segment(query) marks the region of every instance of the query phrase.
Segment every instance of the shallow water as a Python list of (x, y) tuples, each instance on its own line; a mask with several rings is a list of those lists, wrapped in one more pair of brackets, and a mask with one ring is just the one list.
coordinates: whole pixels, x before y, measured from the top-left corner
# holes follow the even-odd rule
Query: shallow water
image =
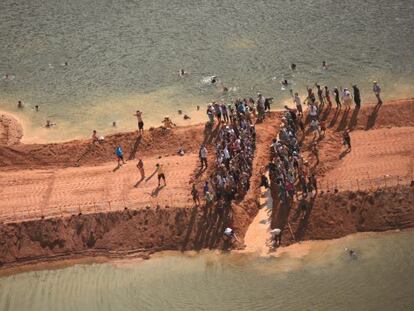
[[(218, 255), (210, 252), (199, 255), (161, 255), (147, 261), (122, 261), (118, 263), (79, 265), (57, 270), (30, 272), (0, 278), (0, 310), (124, 310), (320, 310), (412, 310), (414, 306), (414, 265), (413, 232), (408, 231), (400, 233), (368, 234), (357, 235), (334, 241), (310, 243), (303, 246), (308, 251), (298, 257), (297, 251), (287, 252), (276, 258), (258, 258), (252, 255), (240, 254)], [(345, 251), (346, 247), (354, 249), (358, 255), (358, 260), (351, 259)]]
[[(195, 113), (195, 106), (216, 99), (226, 99), (218, 88), (205, 85), (201, 82), (205, 76), (218, 75), (220, 83), (233, 88), (229, 96), (254, 96), (258, 90), (276, 99), (274, 107), (279, 107), (289, 98), (288, 91), (282, 91), (279, 82), (283, 77), (293, 82), (293, 88), (303, 92), (305, 86), (317, 82), (331, 86), (349, 86), (352, 82), (360, 85), (363, 99), (371, 100), (371, 79), (379, 80), (383, 88), (385, 99), (412, 96), (414, 76), (414, 37), (412, 33), (414, 26), (414, 1), (399, 0), (295, 1), (270, 0), (254, 1), (192, 1), (134, 0), (94, 1), (74, 0), (61, 2), (55, 1), (27, 1), (1, 0), (0, 5), (0, 77), (8, 73), (14, 77), (13, 81), (0, 80), (0, 110), (16, 111), (17, 100), (22, 99), (26, 104), (25, 110), (17, 114), (30, 123), (26, 133), (29, 138), (48, 141), (90, 134), (93, 128), (106, 132), (111, 131), (112, 120), (118, 121), (118, 130), (133, 129), (137, 125), (132, 114), (136, 109), (143, 109), (147, 125), (158, 124), (167, 113), (178, 121), (177, 109), (182, 109), (193, 117), (193, 122), (205, 119), (204, 115)], [(49, 119), (58, 123), (58, 128), (47, 131), (38, 129)], [(182, 80), (177, 74), (181, 67), (192, 73)], [(297, 72), (293, 74), (288, 67), (291, 62), (297, 63)], [(327, 71), (320, 69), (323, 59), (331, 66)], [(40, 112), (34, 113), (34, 105), (40, 105)]]

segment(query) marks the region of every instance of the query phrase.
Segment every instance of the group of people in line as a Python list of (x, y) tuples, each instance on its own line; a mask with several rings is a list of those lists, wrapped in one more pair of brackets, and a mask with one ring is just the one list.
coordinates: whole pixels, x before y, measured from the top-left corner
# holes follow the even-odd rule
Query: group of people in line
[[(209, 104), (207, 111), (211, 127), (217, 121), (219, 129), (214, 142), (215, 164), (214, 169), (210, 176), (209, 180), (205, 182), (203, 190), (207, 206), (214, 202), (218, 204), (218, 207), (228, 206), (233, 199), (243, 197), (249, 188), (249, 181), (252, 174), (252, 165), (256, 141), (256, 132), (252, 117), (253, 113), (253, 105), (250, 105), (248, 100), (236, 99), (232, 105), (220, 105), (216, 103)], [(208, 147), (204, 144), (200, 146), (199, 154), (201, 166), (201, 170), (208, 168)], [(192, 192), (194, 202), (199, 204), (199, 195), (194, 185)]]

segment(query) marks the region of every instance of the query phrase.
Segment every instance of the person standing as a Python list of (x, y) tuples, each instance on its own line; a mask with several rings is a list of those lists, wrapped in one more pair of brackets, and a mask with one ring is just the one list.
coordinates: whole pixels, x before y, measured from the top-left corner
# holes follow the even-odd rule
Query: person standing
[(333, 107), (332, 106), (332, 102), (331, 101), (330, 92), (328, 86), (324, 86), (325, 92), (325, 98), (327, 102), (329, 108)]
[(142, 160), (140, 157), (138, 160), (137, 167), (141, 176), (141, 179), (139, 180), (143, 180), (145, 177), (144, 165)]
[(353, 85), (352, 88), (353, 86), (353, 95), (355, 104), (357, 109), (359, 109), (361, 105), (361, 100), (359, 87), (358, 89), (357, 85)]
[(163, 166), (158, 163), (157, 162), (156, 167), (158, 178), (158, 187), (160, 187), (160, 183), (162, 179), (164, 183), (164, 186), (166, 186), (166, 180), (164, 171)]
[(293, 100), (296, 106), (298, 113), (299, 116), (302, 116), (303, 115), (303, 111), (302, 107), (301, 100), (297, 92), (296, 92), (293, 97)]
[(143, 133), (144, 123), (142, 117), (142, 112), (138, 110), (137, 110), (135, 114), (133, 115), (137, 117), (138, 125), (138, 131), (141, 135)]
[(377, 105), (381, 105), (382, 103), (381, 96), (380, 98), (381, 90), (381, 89), (377, 81), (373, 81), (373, 91), (376, 97), (378, 102), (377, 101)]
[(342, 96), (342, 99), (344, 103), (345, 107), (345, 109), (350, 109), (352, 101), (351, 94), (348, 89), (349, 88), (344, 88)]
[[(123, 164), (125, 164), (124, 158), (123, 157), (123, 153), (122, 149), (120, 145), (119, 144), (116, 148), (115, 153), (117, 157), (118, 163), (118, 167), (119, 167)], [(122, 160), (122, 164), (121, 163)]]
[(97, 135), (97, 131), (95, 130), (93, 130), (92, 136), (91, 141), (92, 139), (92, 144), (95, 144), (99, 142), (99, 139)]
[(323, 91), (320, 85), (318, 84), (316, 84), (317, 91), (318, 97), (318, 98), (320, 105), (323, 105), (324, 104)]
[(200, 149), (199, 154), (200, 159), (201, 163), (201, 169), (206, 168), (208, 167), (207, 160), (208, 153), (207, 149), (204, 144), (203, 144)]
[(337, 109), (341, 109), (341, 104), (339, 95), (339, 91), (337, 87), (335, 87), (333, 91), (334, 95), (337, 108)]

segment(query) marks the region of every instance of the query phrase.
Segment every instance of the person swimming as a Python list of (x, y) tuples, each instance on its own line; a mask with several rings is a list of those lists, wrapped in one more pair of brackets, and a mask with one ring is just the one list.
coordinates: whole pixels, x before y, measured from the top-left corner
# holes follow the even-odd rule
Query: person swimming
[(189, 73), (184, 70), (185, 69), (180, 69), (179, 74), (180, 77), (183, 77)]
[(50, 128), (56, 125), (56, 123), (52, 123), (49, 119), (48, 121), (47, 119), (45, 127), (48, 128)]
[(296, 70), (296, 64), (292, 63), (290, 66), (291, 70), (294, 71)]
[(281, 81), (282, 86), (287, 87), (289, 83), (287, 83), (289, 82), (285, 79)]
[(345, 251), (346, 250), (351, 258), (355, 260), (358, 259), (357, 253), (353, 250), (351, 249), (347, 249), (346, 247)]

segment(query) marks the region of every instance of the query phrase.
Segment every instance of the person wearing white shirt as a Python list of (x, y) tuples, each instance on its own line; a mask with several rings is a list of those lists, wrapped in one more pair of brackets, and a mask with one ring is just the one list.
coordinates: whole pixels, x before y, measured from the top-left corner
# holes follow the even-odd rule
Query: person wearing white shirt
[(380, 97), (381, 89), (377, 81), (373, 81), (373, 91), (376, 97), (378, 102), (377, 101), (377, 105), (381, 105), (382, 103), (382, 101)]
[(200, 149), (199, 155), (200, 157), (201, 165), (201, 169), (209, 167), (208, 166), (207, 161), (207, 157), (208, 153), (207, 148), (206, 149), (205, 145), (202, 145)]

